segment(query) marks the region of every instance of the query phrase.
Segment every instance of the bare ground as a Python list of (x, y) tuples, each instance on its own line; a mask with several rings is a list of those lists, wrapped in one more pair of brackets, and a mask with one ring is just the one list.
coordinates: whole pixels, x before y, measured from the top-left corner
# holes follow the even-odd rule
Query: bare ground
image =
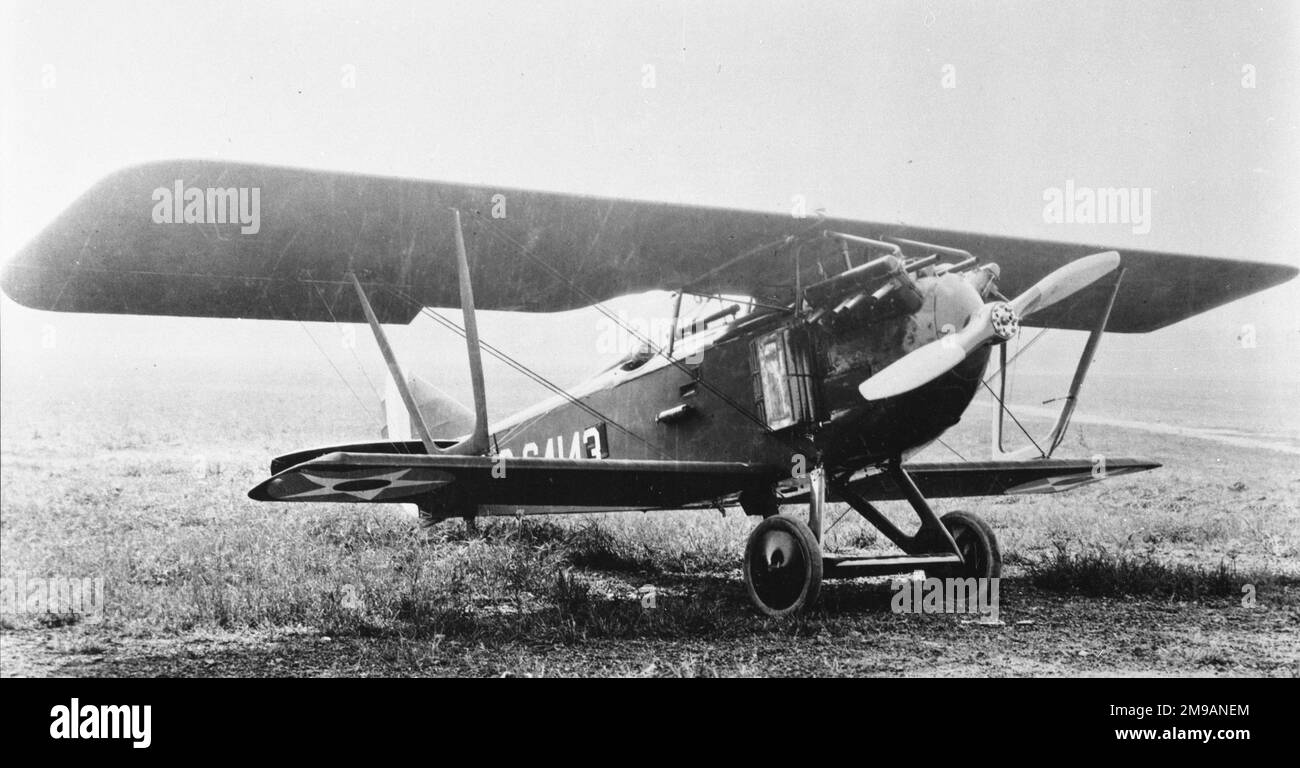
[[(1260, 590), (1253, 608), (1231, 598), (1195, 602), (1071, 597), (1042, 592), (1006, 579), (999, 625), (980, 623), (977, 616), (915, 616), (890, 613), (887, 584), (828, 584), (821, 612), (802, 622), (749, 621), (715, 634), (689, 638), (610, 638), (561, 642), (523, 638), (490, 642), (441, 637), (331, 637), (311, 628), (217, 632), (202, 631), (175, 637), (139, 638), (99, 632), (91, 625), (0, 633), (0, 667), (4, 675), (119, 676), (795, 676), (1050, 676), (1117, 675), (1300, 676), (1300, 585), (1282, 584)], [(724, 582), (690, 585), (739, 603), (744, 599), (737, 584)]]

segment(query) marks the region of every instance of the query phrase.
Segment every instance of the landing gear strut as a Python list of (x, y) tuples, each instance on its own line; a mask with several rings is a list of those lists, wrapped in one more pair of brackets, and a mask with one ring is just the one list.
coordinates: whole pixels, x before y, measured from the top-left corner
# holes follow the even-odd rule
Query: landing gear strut
[[(993, 531), (980, 517), (965, 511), (952, 512), (939, 519), (903, 467), (899, 458), (887, 463), (883, 468), (915, 511), (921, 524), (914, 534), (906, 534), (847, 484), (847, 477), (829, 478), (822, 467), (809, 472), (808, 523), (787, 515), (769, 513), (776, 510), (763, 505), (760, 513), (768, 513), (751, 534), (745, 548), (744, 577), (749, 595), (756, 609), (767, 616), (782, 617), (797, 614), (816, 601), (822, 579), (883, 575), (922, 570), (935, 577), (995, 578), (1001, 575), (1001, 554)], [(905, 555), (875, 556), (823, 552), (822, 544), (823, 509), (830, 493), (853, 508), (903, 551)], [(747, 511), (758, 506), (751, 496)]]

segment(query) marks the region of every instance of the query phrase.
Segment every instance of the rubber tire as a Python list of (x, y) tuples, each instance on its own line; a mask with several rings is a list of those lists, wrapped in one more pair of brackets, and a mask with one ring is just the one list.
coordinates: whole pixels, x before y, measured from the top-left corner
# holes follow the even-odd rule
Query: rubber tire
[(964, 565), (941, 566), (933, 569), (931, 575), (941, 578), (951, 577), (966, 578), (997, 578), (1001, 576), (1002, 558), (996, 536), (990, 526), (978, 515), (965, 511), (954, 511), (943, 516), (940, 521), (953, 537), (966, 560)]
[[(780, 618), (798, 614), (815, 602), (819, 593), (823, 572), (821, 549), (808, 525), (798, 518), (786, 515), (774, 515), (761, 520), (751, 533), (746, 543), (743, 570), (746, 587), (752, 603), (759, 612), (769, 617)], [(798, 595), (787, 605), (777, 606), (770, 605), (759, 595), (754, 578), (755, 556), (764, 537), (775, 530), (789, 534), (800, 549), (804, 561), (802, 585)]]

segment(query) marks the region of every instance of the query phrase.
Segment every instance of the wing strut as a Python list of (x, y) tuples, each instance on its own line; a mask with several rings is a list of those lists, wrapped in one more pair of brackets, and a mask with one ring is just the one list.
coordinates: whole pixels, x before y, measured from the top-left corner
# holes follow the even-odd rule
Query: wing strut
[(456, 253), (467, 350), (474, 398), (475, 425), (469, 436), (445, 449), (438, 446), (411, 392), (409, 384), (366, 295), (354, 272), (349, 274), (369, 324), (407, 411), (416, 427), (428, 455), (484, 455), (489, 448), (485, 388), (470, 271), (462, 231), (459, 210), (452, 209), (454, 213)]
[(396, 386), (409, 415), (427, 452), (432, 455), (440, 452), (417, 405), (411, 392), (406, 378), (368, 299), (364, 290), (354, 272), (348, 274), (363, 308), (366, 318), (387, 365), (391, 379)]
[(460, 211), (453, 208), (455, 224), (455, 238), (461, 299), (466, 335), (467, 350), (475, 408), (475, 424), (473, 432), (463, 443), (450, 450), (460, 453), (477, 454), (486, 453), (489, 447), (487, 427), (488, 420), (485, 399), (485, 387), (471, 278), (461, 224)]
[(1006, 345), (1001, 345), (1000, 353), (998, 407), (994, 422), (992, 452), (994, 460), (1027, 458), (1035, 452), (1040, 455), (1034, 458), (1050, 458), (1064, 438), (1078, 400), (1078, 396), (1099, 343), (1108, 323), (1124, 274), (1122, 266), (1118, 272), (1106, 303), (1097, 323), (1092, 330), (1081, 353), (1068, 393), (1064, 399), (1064, 404), (1048, 440), (1046, 451), (1032, 445), (1009, 453), (1003, 450), (1003, 424), (1006, 411), (1005, 400), (1007, 370)]

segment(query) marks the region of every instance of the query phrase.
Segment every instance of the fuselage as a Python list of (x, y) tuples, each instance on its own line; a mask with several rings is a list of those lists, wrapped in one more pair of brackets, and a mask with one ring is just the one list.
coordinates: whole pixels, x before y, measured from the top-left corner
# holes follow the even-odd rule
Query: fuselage
[(918, 308), (912, 311), (828, 322), (825, 314), (770, 311), (748, 315), (725, 326), (709, 329), (677, 341), (670, 360), (664, 353), (614, 367), (558, 399), (533, 407), (492, 427), (492, 450), (506, 456), (734, 461), (769, 465), (822, 464), (835, 470), (851, 470), (900, 455), (932, 441), (957, 422), (975, 394), (988, 357), (987, 349), (978, 351), (951, 372), (905, 395), (874, 403), (865, 401), (856, 389), (862, 381), (914, 349), (962, 327), (983, 302), (980, 281), (975, 273), (917, 276)]

